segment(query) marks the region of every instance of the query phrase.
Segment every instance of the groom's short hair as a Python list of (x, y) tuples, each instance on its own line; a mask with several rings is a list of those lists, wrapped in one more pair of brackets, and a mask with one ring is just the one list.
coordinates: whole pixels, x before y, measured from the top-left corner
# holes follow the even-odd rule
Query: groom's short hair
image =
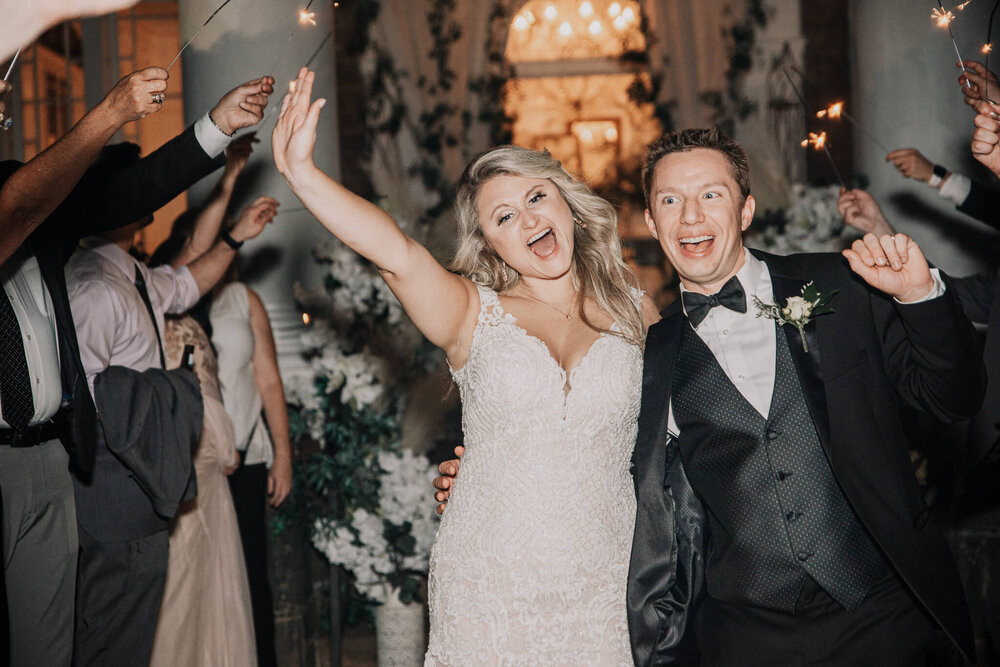
[(663, 157), (673, 153), (690, 151), (699, 147), (718, 151), (726, 158), (731, 174), (739, 187), (742, 202), (750, 195), (750, 173), (748, 156), (743, 148), (725, 133), (717, 128), (691, 128), (668, 133), (648, 145), (642, 172), (642, 181), (646, 207), (650, 208), (650, 194), (655, 167)]

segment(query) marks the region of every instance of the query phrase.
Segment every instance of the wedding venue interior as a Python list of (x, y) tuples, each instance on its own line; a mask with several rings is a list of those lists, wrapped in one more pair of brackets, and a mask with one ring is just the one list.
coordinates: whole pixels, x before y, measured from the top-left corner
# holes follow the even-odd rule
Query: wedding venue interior
[[(12, 86), (5, 95), (0, 159), (32, 160), (59, 139), (124, 76), (143, 67), (170, 67), (162, 110), (122, 127), (113, 140), (134, 142), (146, 156), (202, 117), (226, 90), (266, 74), (276, 79), (251, 155), (235, 185), (227, 211), (234, 215), (263, 194), (281, 202), (273, 223), (236, 255), (240, 279), (259, 295), (270, 323), (289, 416), (293, 473), (289, 498), (268, 510), (267, 568), (272, 594), (277, 665), (422, 665), (428, 641), (427, 578), (431, 548), (440, 522), (431, 481), (464, 438), (460, 397), (445, 356), (413, 326), (375, 265), (353, 252), (321, 226), (275, 168), (271, 139), (282, 101), (304, 65), (314, 72), (313, 98), (325, 98), (313, 152), (317, 167), (356, 194), (377, 204), (446, 266), (456, 250), (455, 189), (466, 163), (487, 149), (507, 143), (548, 152), (615, 207), (625, 260), (645, 293), (663, 310), (680, 298), (680, 279), (647, 226), (641, 173), (647, 145), (667, 132), (692, 127), (722, 127), (749, 155), (756, 214), (744, 237), (746, 246), (775, 254), (840, 252), (861, 235), (837, 211), (841, 188), (870, 191), (894, 229), (915, 239), (932, 265), (951, 277), (997, 270), (1000, 242), (996, 229), (955, 209), (956, 203), (885, 156), (910, 147), (950, 173), (992, 185), (996, 179), (970, 152), (976, 113), (964, 102), (959, 57), (1000, 71), (1000, 58), (991, 58), (995, 2), (984, 0), (947, 4), (901, 0), (209, 0), (143, 0), (118, 12), (59, 23), (0, 64)], [(943, 530), (954, 555), (970, 611), (980, 665), (1000, 665), (989, 636), (991, 575), (1000, 579), (1000, 470), (994, 464), (967, 474), (964, 422), (946, 425), (924, 414), (905, 414), (912, 466), (931, 520)], [(134, 239), (134, 255), (147, 258), (170, 235), (177, 216), (215, 197), (218, 176), (206, 177), (162, 207)], [(970, 665), (942, 631), (934, 631), (928, 665)]]

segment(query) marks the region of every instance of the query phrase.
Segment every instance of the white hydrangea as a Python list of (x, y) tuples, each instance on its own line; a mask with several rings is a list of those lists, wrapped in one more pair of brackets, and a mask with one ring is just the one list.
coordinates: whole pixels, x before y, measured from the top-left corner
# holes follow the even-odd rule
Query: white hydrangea
[(376, 514), (363, 509), (356, 510), (346, 521), (339, 524), (326, 520), (318, 520), (314, 525), (311, 537), (314, 545), (334, 564), (342, 565), (354, 575), (359, 592), (378, 603), (384, 603), (390, 590), (386, 579), (395, 569), (389, 545), (385, 538), (383, 519), (401, 527), (409, 521), (415, 542), (414, 555), (402, 558), (398, 566), (402, 569), (426, 573), (431, 549), (438, 525), (438, 517), (431, 502), (427, 502), (427, 491), (435, 475), (434, 467), (426, 457), (406, 450), (399, 453), (381, 451), (378, 456), (379, 467), (385, 472), (380, 479), (379, 510)]
[(786, 223), (782, 233), (772, 228), (758, 234), (752, 234), (748, 239), (749, 245), (781, 255), (803, 252), (818, 252), (839, 251), (844, 246), (840, 236), (844, 228), (843, 220), (835, 207), (839, 193), (839, 186), (809, 186), (795, 183), (792, 187), (792, 205), (784, 211)]

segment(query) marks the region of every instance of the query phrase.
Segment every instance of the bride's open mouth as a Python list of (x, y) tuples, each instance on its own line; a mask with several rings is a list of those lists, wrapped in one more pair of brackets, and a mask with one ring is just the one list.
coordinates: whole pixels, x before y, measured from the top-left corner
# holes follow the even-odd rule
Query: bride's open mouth
[(556, 237), (552, 228), (547, 228), (530, 237), (527, 244), (533, 253), (542, 258), (546, 258), (552, 255), (556, 250), (558, 245)]

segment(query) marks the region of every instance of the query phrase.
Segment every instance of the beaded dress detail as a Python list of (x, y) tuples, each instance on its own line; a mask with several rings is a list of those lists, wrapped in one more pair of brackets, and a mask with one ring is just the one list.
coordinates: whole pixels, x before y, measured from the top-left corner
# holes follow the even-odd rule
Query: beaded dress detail
[(479, 286), (481, 308), (466, 365), (451, 373), (461, 392), (465, 454), (431, 554), (429, 582), (430, 638), (425, 665), (632, 665), (626, 613), (626, 586), (636, 506), (629, 464), (636, 436), (641, 387), (642, 352), (617, 334), (602, 334), (579, 364), (567, 374), (541, 340), (528, 334), (502, 309), (496, 292)]

